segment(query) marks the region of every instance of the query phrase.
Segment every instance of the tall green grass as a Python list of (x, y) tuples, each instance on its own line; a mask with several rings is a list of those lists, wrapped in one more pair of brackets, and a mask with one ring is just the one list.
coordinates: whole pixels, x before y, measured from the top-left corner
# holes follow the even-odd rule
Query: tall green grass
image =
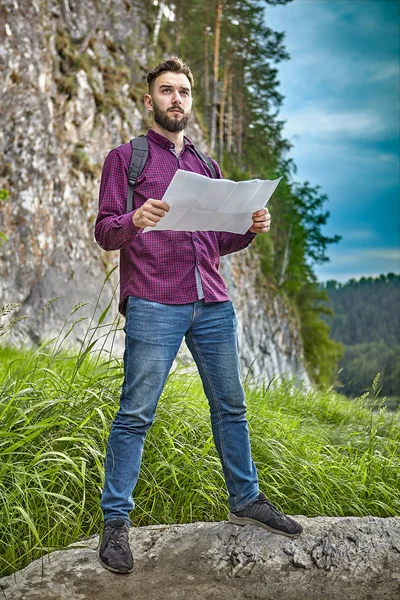
[[(61, 547), (99, 531), (102, 519), (99, 504), (103, 475), (103, 460), (111, 421), (117, 409), (122, 376), (122, 363), (116, 359), (103, 360), (94, 349), (90, 335), (75, 355), (62, 353), (62, 336), (52, 345), (37, 350), (0, 348), (0, 573), (5, 576), (46, 552)], [(261, 489), (283, 510), (292, 514), (344, 516), (349, 515), (391, 516), (400, 513), (399, 449), (400, 429), (398, 415), (369, 405), (367, 398), (350, 401), (330, 391), (306, 393), (290, 382), (271, 388), (247, 386), (248, 414), (254, 460), (258, 468)], [(141, 475), (135, 494), (136, 508), (132, 516), (134, 525), (220, 520), (227, 517), (227, 495), (220, 465), (213, 443), (208, 409), (199, 378), (176, 370), (169, 378), (160, 402), (155, 423), (147, 436)]]

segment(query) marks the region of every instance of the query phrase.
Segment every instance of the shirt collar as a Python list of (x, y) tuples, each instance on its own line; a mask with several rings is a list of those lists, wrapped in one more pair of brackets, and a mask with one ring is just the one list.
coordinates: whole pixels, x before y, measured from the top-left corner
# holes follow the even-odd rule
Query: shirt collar
[[(153, 142), (162, 147), (170, 149), (175, 147), (173, 143), (168, 139), (160, 134), (151, 129), (149, 129), (146, 134), (149, 139)], [(192, 146), (193, 148), (193, 144), (188, 137), (184, 136), (184, 143), (185, 147), (188, 146)]]

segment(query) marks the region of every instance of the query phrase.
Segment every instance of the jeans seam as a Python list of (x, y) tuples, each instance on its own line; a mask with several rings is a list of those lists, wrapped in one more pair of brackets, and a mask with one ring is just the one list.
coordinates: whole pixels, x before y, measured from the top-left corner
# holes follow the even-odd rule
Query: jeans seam
[[(127, 371), (130, 371), (127, 367), (129, 363), (130, 359), (130, 346), (129, 342), (128, 325), (129, 312), (127, 312), (127, 315), (125, 323), (125, 352), (124, 359), (127, 358), (124, 361), (124, 380), (123, 384), (126, 382), (127, 387), (130, 383), (127, 376)], [(120, 396), (120, 401), (121, 399), (121, 394)]]
[(217, 406), (217, 416), (218, 428), (220, 433), (220, 437), (221, 451), (223, 458), (225, 467), (229, 473), (230, 479), (233, 480), (232, 473), (230, 467), (228, 467), (225, 455), (221, 425), (220, 416), (220, 405), (216, 395), (211, 381), (208, 375), (207, 369), (205, 367), (201, 354), (194, 338), (192, 335), (192, 341), (194, 346), (195, 346), (206, 377), (216, 406)]

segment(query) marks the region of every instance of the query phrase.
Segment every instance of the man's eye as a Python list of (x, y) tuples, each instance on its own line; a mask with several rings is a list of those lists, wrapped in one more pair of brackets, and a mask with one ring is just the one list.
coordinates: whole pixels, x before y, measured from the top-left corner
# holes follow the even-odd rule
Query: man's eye
[(170, 92), (170, 88), (165, 88), (164, 87), (163, 92)]
[(188, 95), (188, 92), (186, 90), (182, 90), (181, 93), (181, 94), (186, 95)]

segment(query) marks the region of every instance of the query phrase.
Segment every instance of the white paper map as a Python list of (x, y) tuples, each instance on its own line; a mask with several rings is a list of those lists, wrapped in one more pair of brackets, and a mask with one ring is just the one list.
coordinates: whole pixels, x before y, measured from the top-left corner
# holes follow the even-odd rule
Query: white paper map
[(160, 230), (190, 231), (222, 231), (245, 234), (252, 225), (252, 214), (266, 206), (281, 179), (269, 180), (252, 180), (236, 182), (225, 179), (214, 179), (195, 173), (183, 170), (177, 170), (162, 199), (170, 205), (170, 211), (159, 221), (155, 227), (144, 228), (143, 233)]

